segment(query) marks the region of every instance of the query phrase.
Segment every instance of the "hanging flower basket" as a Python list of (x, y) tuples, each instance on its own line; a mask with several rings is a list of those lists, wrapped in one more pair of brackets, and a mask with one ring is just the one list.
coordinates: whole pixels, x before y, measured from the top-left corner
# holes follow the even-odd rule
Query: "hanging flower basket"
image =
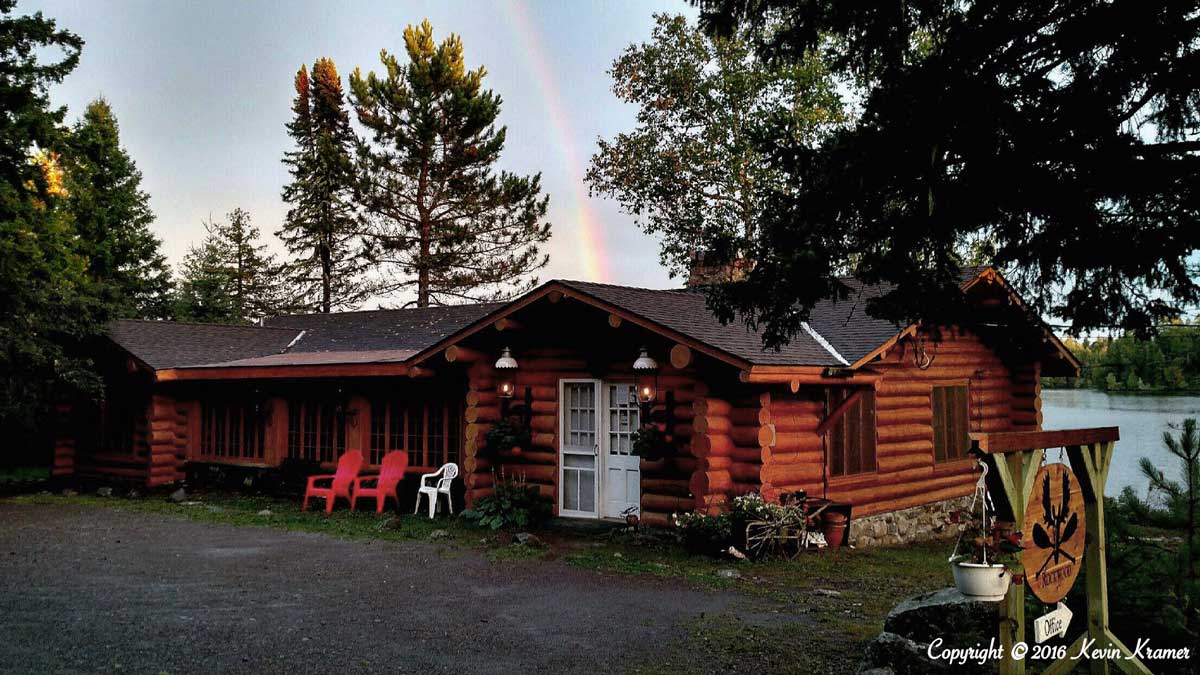
[(1003, 563), (993, 564), (973, 563), (966, 559), (952, 560), (951, 565), (956, 587), (965, 596), (971, 599), (982, 601), (1000, 601), (1005, 597), (1012, 580), (1012, 571)]
[[(1016, 532), (1012, 523), (1003, 523), (996, 520), (994, 507), (986, 486), (987, 465), (981, 461), (982, 473), (977, 483), (970, 507), (967, 511), (952, 513), (948, 522), (955, 527), (962, 527), (955, 549), (949, 559), (956, 587), (963, 595), (973, 600), (994, 602), (1004, 599), (1013, 580), (1013, 573), (1006, 562), (1015, 560), (1015, 554), (1022, 550), (1020, 533)], [(958, 550), (965, 539), (970, 551), (961, 555)], [(978, 502), (980, 510), (976, 515), (975, 506)]]

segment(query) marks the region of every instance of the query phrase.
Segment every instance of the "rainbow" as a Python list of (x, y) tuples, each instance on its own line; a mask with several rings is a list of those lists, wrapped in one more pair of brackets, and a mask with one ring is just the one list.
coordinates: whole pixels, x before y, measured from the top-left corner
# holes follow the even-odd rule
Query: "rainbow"
[(545, 106), (553, 137), (552, 146), (557, 148), (567, 169), (567, 178), (573, 189), (564, 206), (569, 222), (578, 223), (577, 230), (585, 280), (605, 282), (612, 280), (599, 219), (591, 205), (585, 184), (582, 167), (586, 164), (570, 120), (570, 116), (546, 55), (539, 46), (546, 43), (532, 17), (525, 0), (510, 0), (507, 15), (518, 40), (524, 48), (518, 50), (532, 74)]

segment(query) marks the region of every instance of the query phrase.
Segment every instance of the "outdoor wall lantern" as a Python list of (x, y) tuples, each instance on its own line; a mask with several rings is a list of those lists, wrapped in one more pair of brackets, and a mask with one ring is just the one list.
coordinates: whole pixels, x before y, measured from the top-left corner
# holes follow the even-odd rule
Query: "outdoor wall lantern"
[(500, 398), (509, 399), (513, 397), (516, 389), (515, 380), (517, 371), (519, 367), (516, 359), (512, 357), (510, 349), (506, 346), (502, 351), (500, 358), (495, 362), (494, 366), (497, 376), (497, 393)]
[(643, 404), (653, 403), (657, 396), (657, 376), (659, 367), (657, 362), (649, 356), (646, 348), (642, 346), (639, 356), (633, 364), (638, 401)]

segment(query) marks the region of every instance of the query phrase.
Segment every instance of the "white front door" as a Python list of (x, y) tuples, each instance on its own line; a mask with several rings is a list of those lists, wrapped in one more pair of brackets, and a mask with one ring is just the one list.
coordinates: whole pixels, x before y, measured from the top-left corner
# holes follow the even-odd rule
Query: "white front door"
[(619, 517), (629, 509), (640, 511), (640, 457), (632, 453), (632, 434), (639, 426), (639, 409), (634, 385), (630, 383), (604, 383), (602, 387), (602, 427), (601, 448), (603, 459), (602, 493), (604, 497), (603, 504), (603, 516), (611, 518)]
[(600, 419), (600, 382), (595, 380), (561, 380), (560, 385), (560, 496), (559, 511), (562, 516), (599, 518), (598, 506), (599, 482), (600, 436), (598, 432)]
[(603, 383), (597, 380), (561, 380), (560, 385), (560, 515), (593, 518), (605, 517), (619, 518), (629, 507), (640, 507), (640, 458), (632, 453), (632, 432), (638, 428), (639, 414), (634, 385), (627, 383)]

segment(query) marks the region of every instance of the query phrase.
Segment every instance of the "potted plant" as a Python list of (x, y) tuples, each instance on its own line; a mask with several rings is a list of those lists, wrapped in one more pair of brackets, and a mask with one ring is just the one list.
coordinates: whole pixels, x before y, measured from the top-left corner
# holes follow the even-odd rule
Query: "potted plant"
[(1023, 549), (1021, 534), (1015, 530), (1013, 523), (995, 521), (994, 517), (975, 517), (965, 512), (954, 512), (949, 519), (952, 524), (964, 524), (958, 544), (966, 543), (969, 547), (966, 553), (958, 554), (958, 546), (949, 560), (957, 589), (966, 597), (982, 601), (998, 601), (1004, 598), (1013, 579), (1013, 573), (1008, 564), (1015, 561), (1015, 554)]
[(529, 429), (525, 427), (517, 417), (509, 416), (496, 422), (486, 434), (486, 446), (494, 453), (508, 452), (514, 455), (520, 455), (525, 447), (531, 444), (531, 435)]
[(636, 429), (631, 436), (632, 453), (649, 461), (656, 461), (664, 458), (667, 453), (668, 441), (663, 431), (655, 424), (649, 424)]

